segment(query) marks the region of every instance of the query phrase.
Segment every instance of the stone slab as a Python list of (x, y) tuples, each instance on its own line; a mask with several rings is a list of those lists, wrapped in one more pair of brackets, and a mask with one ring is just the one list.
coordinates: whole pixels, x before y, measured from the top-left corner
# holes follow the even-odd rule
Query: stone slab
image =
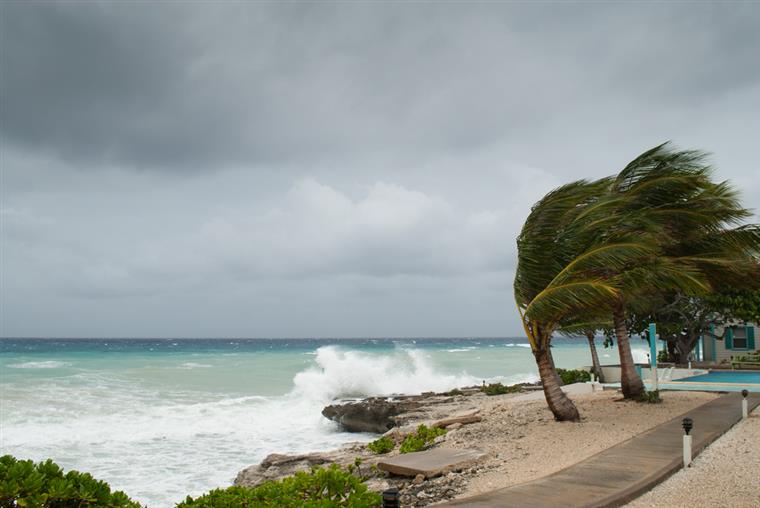
[(377, 463), (377, 467), (392, 474), (414, 477), (421, 474), (428, 478), (439, 476), (448, 472), (464, 469), (484, 458), (487, 454), (477, 449), (451, 449), (437, 448), (429, 450), (399, 455)]

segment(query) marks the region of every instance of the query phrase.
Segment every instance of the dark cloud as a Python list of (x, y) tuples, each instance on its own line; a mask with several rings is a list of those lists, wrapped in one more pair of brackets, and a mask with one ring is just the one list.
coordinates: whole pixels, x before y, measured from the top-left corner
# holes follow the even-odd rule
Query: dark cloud
[[(4, 103), (3, 137), (8, 142), (45, 150), (82, 165), (116, 164), (144, 168), (205, 169), (228, 165), (266, 166), (287, 161), (335, 160), (372, 151), (395, 157), (427, 156), (429, 152), (473, 150), (495, 143), (510, 143), (516, 150), (562, 117), (562, 111), (577, 113), (590, 108), (624, 107), (632, 101), (649, 101), (653, 107), (689, 106), (756, 81), (760, 67), (751, 63), (760, 41), (758, 8), (750, 4), (707, 5), (491, 4), (472, 5), (328, 4), (159, 4), (11, 2), (3, 5)], [(598, 102), (603, 91), (614, 104)]]
[(531, 205), (550, 189), (571, 179), (611, 174), (647, 148), (672, 138), (678, 146), (713, 151), (719, 178), (732, 180), (751, 207), (760, 208), (760, 172), (754, 148), (760, 127), (760, 67), (755, 62), (760, 42), (760, 6), (752, 3), (518, 3), (473, 3), (25, 2), (0, 2), (1, 108), (2, 335), (219, 335), (236, 336), (357, 335), (498, 335), (522, 333), (510, 303), (515, 237)]

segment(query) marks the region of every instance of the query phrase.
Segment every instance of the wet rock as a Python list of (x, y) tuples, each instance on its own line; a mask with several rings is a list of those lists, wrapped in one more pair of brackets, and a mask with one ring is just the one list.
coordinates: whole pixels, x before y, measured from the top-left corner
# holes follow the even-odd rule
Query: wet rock
[(350, 432), (361, 432), (384, 433), (400, 424), (396, 417), (401, 414), (416, 410), (421, 406), (420, 402), (409, 400), (400, 400), (396, 401), (383, 398), (369, 398), (362, 401), (328, 406), (322, 410), (322, 415), (329, 419), (338, 423), (346, 430)]

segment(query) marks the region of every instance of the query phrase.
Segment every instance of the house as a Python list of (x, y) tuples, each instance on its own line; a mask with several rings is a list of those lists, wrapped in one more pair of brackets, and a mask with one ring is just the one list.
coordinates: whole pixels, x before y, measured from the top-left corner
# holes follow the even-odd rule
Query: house
[(732, 324), (721, 326), (717, 326), (711, 325), (711, 333), (703, 336), (701, 340), (702, 358), (705, 361), (719, 363), (726, 361), (730, 361), (732, 357), (740, 356), (749, 352), (753, 352), (757, 350), (758, 346), (755, 339), (759, 326), (755, 323), (748, 323), (744, 324)]

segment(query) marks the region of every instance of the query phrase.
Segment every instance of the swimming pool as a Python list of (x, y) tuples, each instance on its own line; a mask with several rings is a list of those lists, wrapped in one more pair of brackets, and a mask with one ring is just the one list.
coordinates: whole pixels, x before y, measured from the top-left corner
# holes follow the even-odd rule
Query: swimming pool
[[(662, 390), (712, 391), (719, 392), (739, 392), (745, 389), (751, 392), (760, 392), (760, 371), (711, 371), (711, 372), (694, 376), (660, 382), (658, 388)], [(647, 389), (654, 389), (646, 378), (644, 381)]]
[(760, 371), (711, 371), (708, 373), (690, 377), (672, 380), (671, 382), (687, 382), (712, 383), (749, 384), (756, 384), (760, 385)]

